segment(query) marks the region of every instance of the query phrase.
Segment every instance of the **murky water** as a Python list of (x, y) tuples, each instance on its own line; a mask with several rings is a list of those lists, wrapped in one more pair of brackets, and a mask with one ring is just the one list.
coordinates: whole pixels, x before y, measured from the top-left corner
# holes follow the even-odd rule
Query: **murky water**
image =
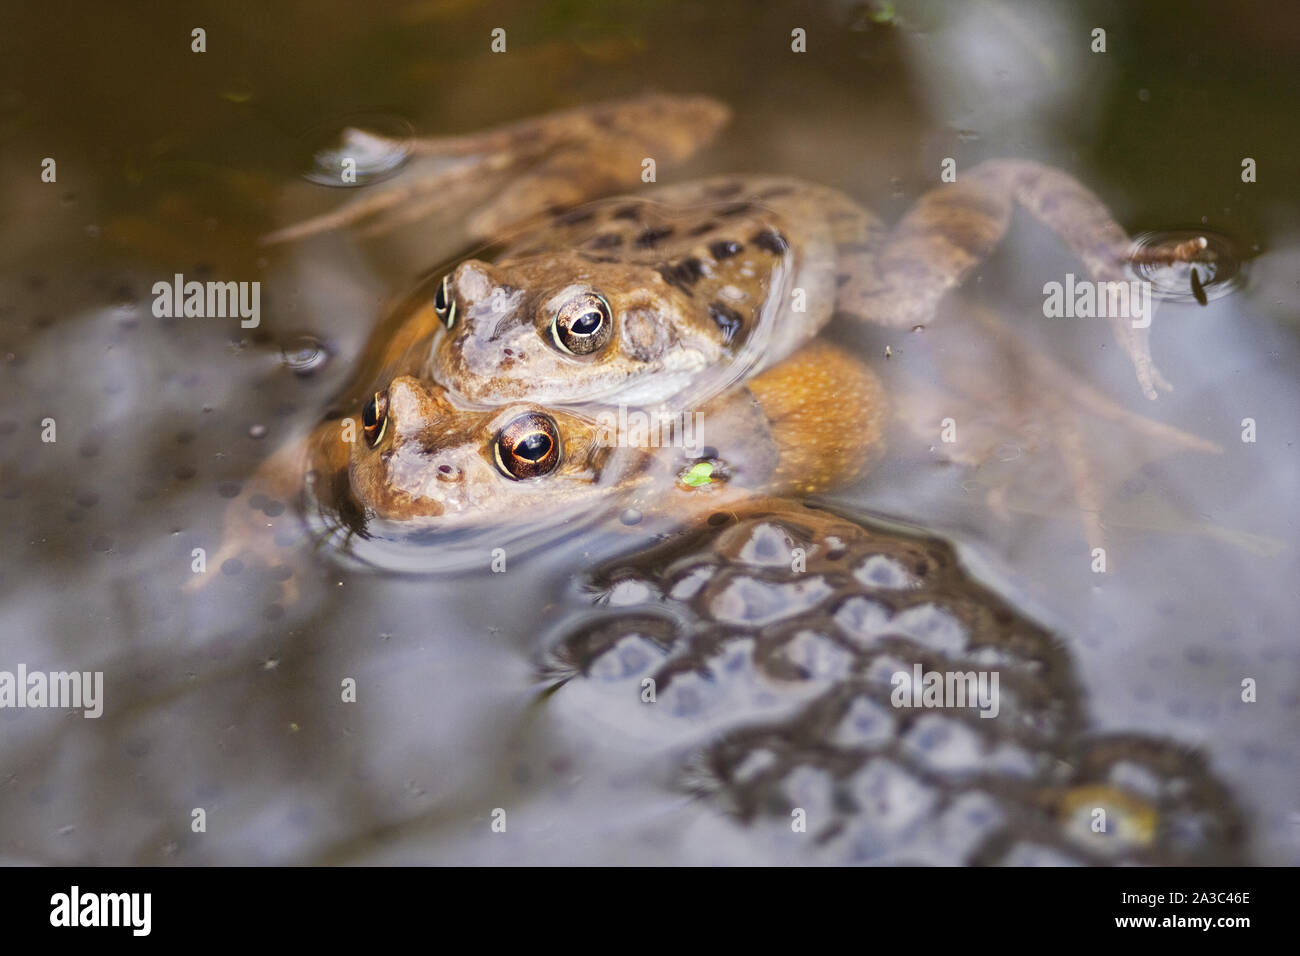
[[(947, 539), (983, 584), (1056, 635), (1075, 683), (1082, 732), (1140, 736), (1202, 762), (1211, 804), (1244, 820), (1244, 835), (1211, 858), (1300, 862), (1300, 649), (1297, 645), (1297, 231), (1296, 19), (1270, 5), (1072, 5), (1000, 3), (861, 5), (506, 4), (283, 4), (131, 19), (86, 3), (75, 17), (48, 23), (38, 9), (5, 11), (0, 109), (0, 334), (5, 402), (0, 411), (0, 669), (104, 671), (105, 713), (98, 721), (60, 710), (0, 710), (0, 853), (11, 862), (746, 862), (840, 858), (753, 821), (766, 792), (742, 774), (710, 789), (685, 773), (704, 751), (726, 770), (728, 735), (774, 717), (745, 684), (722, 713), (655, 722), (574, 680), (552, 693), (556, 650), (608, 612), (581, 583), (614, 554), (655, 543), (650, 535), (574, 536), (513, 560), (506, 574), (402, 575), (367, 573), (317, 553), (291, 604), (276, 573), (228, 562), (198, 594), (186, 592), (194, 547), (215, 553), (224, 508), (270, 450), (311, 427), (344, 387), (371, 331), (421, 274), (464, 249), (455, 223), (413, 222), (388, 235), (333, 234), (288, 247), (261, 247), (258, 237), (337, 202), (339, 194), (301, 177), (323, 131), (363, 123), (382, 131), (458, 132), (645, 88), (714, 94), (736, 108), (732, 131), (681, 175), (743, 170), (791, 174), (844, 189), (892, 221), (935, 180), (942, 157), (1030, 156), (1065, 166), (1099, 193), (1131, 233), (1205, 229), (1227, 238), (1246, 261), (1231, 294), (1162, 302), (1152, 331), (1156, 358), (1178, 390), (1147, 404), (1103, 322), (1044, 319), (1042, 285), (1080, 267), (1023, 215), (998, 252), (922, 334), (835, 328), (836, 339), (867, 354), (902, 409), (930, 409), (923, 384), (969, 366), (990, 347), (972, 315), (989, 311), (1125, 407), (1218, 443), (1223, 453), (1172, 452), (1112, 429), (1087, 433), (1105, 474), (1106, 575), (1097, 575), (1067, 481), (1047, 450), (1013, 444), (975, 470), (942, 463), (929, 440), (897, 427), (876, 470), (828, 503), (906, 521)], [(262, 282), (262, 322), (154, 317), (150, 289), (174, 276)], [(914, 808), (936, 799), (900, 771), (915, 749), (859, 784)], [(883, 847), (899, 817), (877, 804), (877, 816), (851, 818), (852, 846)], [(966, 851), (938, 841), (910, 845), (911, 858), (954, 860)], [(287, 563), (312, 551), (306, 532), (281, 537)], [(1054, 742), (1047, 750), (1084, 767), (1086, 751)], [(807, 29), (808, 53), (790, 53), (791, 28)], [(489, 31), (507, 29), (507, 53), (489, 53)], [(970, 828), (984, 810), (951, 796)], [(508, 810), (508, 833), (491, 832), (493, 809)], [(193, 28), (207, 30), (207, 53), (190, 52)], [(1089, 51), (1095, 26), (1107, 29), (1107, 52)], [(57, 160), (57, 183), (40, 181), (43, 158)], [(1258, 161), (1257, 182), (1241, 182), (1243, 157)], [(1242, 703), (1243, 679), (1258, 681), (1258, 702)], [(340, 701), (344, 679), (356, 679), (357, 703)], [(257, 507), (274, 518), (289, 504), (267, 498)], [(194, 809), (206, 811), (206, 833), (192, 831)]]

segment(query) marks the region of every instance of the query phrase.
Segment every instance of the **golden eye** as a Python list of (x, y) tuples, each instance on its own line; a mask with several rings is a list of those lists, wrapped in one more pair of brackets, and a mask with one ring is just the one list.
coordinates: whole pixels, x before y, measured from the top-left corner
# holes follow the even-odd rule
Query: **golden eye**
[(382, 439), (386, 430), (388, 401), (387, 391), (375, 393), (371, 400), (364, 406), (362, 413), (363, 432), (368, 446), (374, 448)]
[(561, 455), (560, 437), (554, 421), (548, 416), (536, 413), (528, 413), (513, 420), (499, 432), (494, 447), (496, 463), (502, 472), (513, 479), (523, 479), (543, 476), (554, 470), (559, 463)]
[(449, 273), (443, 277), (434, 295), (433, 304), (435, 313), (449, 331), (454, 327), (457, 316), (457, 304), (450, 287), (451, 277)]
[(590, 354), (605, 346), (611, 338), (613, 325), (609, 305), (603, 297), (593, 292), (585, 292), (569, 300), (558, 311), (551, 323), (551, 336), (557, 347), (566, 353), (580, 355)]

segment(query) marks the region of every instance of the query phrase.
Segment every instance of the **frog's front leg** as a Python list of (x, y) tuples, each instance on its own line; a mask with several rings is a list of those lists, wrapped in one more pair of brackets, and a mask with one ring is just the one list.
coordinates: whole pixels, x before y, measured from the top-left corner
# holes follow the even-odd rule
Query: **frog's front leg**
[(340, 423), (333, 421), (318, 426), (307, 439), (290, 441), (275, 451), (241, 487), (239, 495), (230, 501), (224, 512), (219, 547), (208, 563), (208, 573), (194, 577), (185, 584), (184, 590), (192, 592), (201, 590), (214, 579), (214, 573), (231, 559), (251, 558), (275, 575), (281, 584), (280, 603), (286, 607), (297, 600), (299, 569), (293, 560), (305, 553), (301, 548), (291, 548), (303, 535), (301, 514), (295, 506), (300, 500), (308, 474), (322, 480), (347, 468), (347, 446), (339, 440)]
[[(1005, 159), (987, 161), (959, 176), (957, 182), (937, 187), (922, 197), (894, 228), (870, 237), (858, 249), (848, 248), (840, 271), (848, 276), (839, 299), (840, 308), (870, 321), (890, 326), (908, 328), (930, 322), (940, 299), (961, 282), (973, 267), (985, 259), (1007, 230), (1013, 206), (1018, 204), (1055, 232), (1085, 265), (1093, 280), (1100, 282), (1129, 282), (1135, 277), (1127, 267), (1134, 245), (1098, 197), (1065, 172), (1033, 161)], [(1146, 327), (1135, 328), (1131, 316), (1114, 316), (1109, 319), (1118, 340), (1133, 363), (1140, 386), (1147, 398), (1156, 398), (1156, 389), (1172, 389), (1151, 360)], [(1194, 262), (1203, 247), (1188, 243), (1177, 252)]]
[(654, 94), (557, 112), (477, 133), (458, 136), (393, 140), (362, 131), (347, 130), (344, 145), (367, 151), (385, 150), (435, 162), (432, 167), (417, 164), (388, 182), (369, 187), (363, 195), (339, 209), (274, 232), (263, 239), (268, 243), (286, 242), (374, 218), (371, 231), (380, 231), (466, 203), (478, 207), (467, 222), (472, 239), (489, 239), (535, 215), (587, 201), (640, 183), (645, 158), (663, 166), (683, 161), (709, 142), (731, 115), (726, 105), (706, 97)]

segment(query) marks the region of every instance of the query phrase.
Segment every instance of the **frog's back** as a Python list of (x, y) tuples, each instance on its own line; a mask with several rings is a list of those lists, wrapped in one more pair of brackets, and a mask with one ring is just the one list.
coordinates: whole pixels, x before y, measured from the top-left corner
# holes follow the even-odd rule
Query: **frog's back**
[[(836, 190), (790, 177), (748, 174), (715, 177), (653, 188), (642, 194), (611, 198), (556, 212), (510, 241), (501, 252), (502, 259), (570, 250), (599, 261), (619, 261), (653, 266), (665, 281), (726, 316), (720, 323), (720, 336), (738, 345), (757, 337), (765, 338), (766, 366), (780, 360), (818, 332), (834, 311), (840, 251), (864, 245), (879, 223), (851, 198)], [(763, 335), (762, 322), (774, 325), (770, 338)]]
[[(875, 222), (849, 198), (833, 190), (789, 178), (762, 176), (728, 176), (648, 189), (641, 195), (616, 197), (555, 211), (520, 228), (503, 240), (478, 286), (499, 289), (496, 308), (466, 302), (463, 325), (442, 344), (430, 373), (473, 402), (528, 399), (566, 403), (619, 400), (645, 405), (686, 395), (696, 402), (785, 358), (817, 334), (834, 312), (841, 251), (864, 243)], [(548, 325), (537, 300), (552, 289), (588, 286), (610, 304), (613, 337), (601, 353), (574, 358), (536, 347), (539, 336), (546, 346)], [(511, 326), (527, 327), (531, 335), (511, 336)]]

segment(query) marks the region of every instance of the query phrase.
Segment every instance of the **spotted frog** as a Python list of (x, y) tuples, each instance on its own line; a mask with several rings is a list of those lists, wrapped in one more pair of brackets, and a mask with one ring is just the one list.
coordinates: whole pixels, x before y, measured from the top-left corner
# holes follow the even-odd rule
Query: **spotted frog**
[[(939, 304), (998, 243), (1017, 204), (1057, 233), (1097, 280), (1126, 279), (1129, 240), (1096, 197), (1066, 173), (1026, 160), (991, 160), (930, 191), (892, 228), (837, 191), (787, 178), (742, 175), (666, 186), (595, 202), (591, 199), (637, 182), (645, 154), (680, 161), (713, 136), (728, 116), (725, 107), (704, 98), (655, 96), (561, 113), (481, 134), (404, 143), (403, 150), (449, 161), (430, 177), (386, 184), (346, 208), (267, 237), (278, 242), (365, 219), (426, 211), (460, 189), (478, 195), (481, 206), (467, 218), (471, 235), (494, 241), (495, 255), (465, 259), (437, 278), (396, 326), (388, 325), (353, 387), (308, 442), (307, 471), (316, 500), (333, 499), (356, 526), (446, 527), (591, 512), (597, 502), (656, 508), (666, 499), (711, 502), (759, 490), (803, 494), (825, 490), (858, 475), (880, 443), (887, 406), (880, 384), (862, 361), (816, 338), (837, 313), (893, 328), (920, 328), (935, 317)], [(1022, 366), (1043, 392), (1071, 396), (1067, 402), (1043, 402), (1086, 510), (1089, 476), (1070, 405), (1087, 407), (1182, 448), (1215, 450), (1209, 443), (1125, 412), (1047, 358), (1026, 355)], [(615, 406), (644, 408), (655, 422), (701, 413), (720, 440), (691, 458), (672, 446), (628, 447), (609, 440), (602, 413)], [(1150, 359), (1145, 330), (1117, 317), (1111, 324), (1148, 397), (1169, 386)], [(282, 490), (297, 484), (303, 457), (286, 451), (270, 464)], [(1010, 350), (1024, 349), (991, 317), (981, 327)], [(504, 172), (515, 179), (494, 193), (483, 187)]]
[[(1007, 228), (1013, 203), (1018, 202), (1063, 236), (1099, 281), (1122, 280), (1130, 241), (1094, 196), (1061, 171), (1023, 160), (995, 160), (976, 167), (958, 184), (937, 188), (892, 230), (840, 191), (795, 180), (753, 176), (725, 177), (664, 187), (555, 213), (518, 231), (489, 261), (472, 257), (460, 263), (438, 283), (430, 306), (447, 331), (433, 339), (425, 374), (470, 402), (494, 405), (525, 398), (547, 403), (615, 401), (641, 405), (674, 400), (690, 387), (696, 400), (781, 361), (819, 333), (836, 312), (888, 327), (913, 328), (932, 321), (938, 301), (983, 260)], [(1144, 331), (1117, 317), (1113, 324), (1148, 396), (1168, 386), (1150, 359)]]

